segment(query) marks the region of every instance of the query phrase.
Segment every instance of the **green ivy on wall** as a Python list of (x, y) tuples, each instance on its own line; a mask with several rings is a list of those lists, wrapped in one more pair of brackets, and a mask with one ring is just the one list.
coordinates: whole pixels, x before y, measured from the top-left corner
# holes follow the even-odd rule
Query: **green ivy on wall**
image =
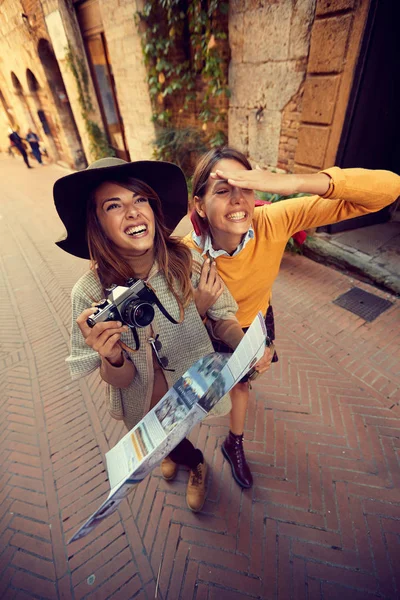
[(94, 111), (89, 86), (89, 81), (88, 74), (83, 59), (75, 55), (70, 46), (66, 50), (66, 61), (75, 79), (78, 91), (78, 99), (81, 109), (81, 113), (84, 121), (90, 144), (90, 151), (95, 160), (110, 156), (115, 156), (115, 152), (109, 145), (105, 133), (96, 122), (90, 119), (89, 114)]
[[(227, 80), (227, 57), (222, 54), (226, 48), (228, 2), (220, 0), (145, 0), (142, 10), (136, 13), (136, 20), (141, 37), (145, 64), (147, 69), (149, 90), (152, 103), (153, 119), (157, 126), (164, 128), (174, 128), (174, 109), (178, 108), (180, 114), (193, 109), (194, 101), (197, 107), (196, 119), (202, 124), (200, 128), (204, 133), (207, 129), (207, 123), (217, 123), (226, 119), (226, 113), (218, 109), (213, 100), (219, 96), (230, 96)], [(218, 130), (207, 142), (212, 146), (221, 145), (227, 142), (224, 131)]]

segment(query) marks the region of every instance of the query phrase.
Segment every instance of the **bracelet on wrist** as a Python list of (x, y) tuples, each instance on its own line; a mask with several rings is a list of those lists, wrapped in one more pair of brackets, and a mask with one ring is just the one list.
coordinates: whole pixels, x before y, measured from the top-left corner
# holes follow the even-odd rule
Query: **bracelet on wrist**
[(324, 194), (323, 195), (324, 198), (329, 198), (333, 193), (335, 188), (333, 178), (329, 176), (329, 186), (327, 192)]

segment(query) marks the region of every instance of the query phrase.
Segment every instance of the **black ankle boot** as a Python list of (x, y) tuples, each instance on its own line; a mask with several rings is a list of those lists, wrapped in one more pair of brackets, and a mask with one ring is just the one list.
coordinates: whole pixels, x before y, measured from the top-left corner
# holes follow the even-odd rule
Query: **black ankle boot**
[(236, 482), (243, 488), (251, 488), (253, 484), (253, 478), (245, 457), (243, 446), (243, 435), (235, 435), (230, 431), (221, 448), (223, 454), (229, 462), (231, 466), (233, 476)]

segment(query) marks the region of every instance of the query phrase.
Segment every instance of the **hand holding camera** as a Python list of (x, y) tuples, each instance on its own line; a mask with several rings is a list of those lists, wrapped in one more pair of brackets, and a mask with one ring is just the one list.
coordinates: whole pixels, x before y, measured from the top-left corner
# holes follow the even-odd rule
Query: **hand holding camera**
[[(124, 345), (125, 349), (136, 351), (140, 348), (140, 343), (136, 328), (144, 328), (151, 324), (155, 316), (154, 306), (157, 306), (160, 311), (171, 323), (176, 324), (181, 323), (184, 317), (184, 313), (182, 305), (179, 306), (180, 310), (180, 317), (178, 321), (173, 318), (158, 299), (151, 286), (142, 280), (138, 279), (128, 279), (126, 286), (120, 286), (114, 285), (108, 289), (107, 298), (103, 300), (95, 306), (95, 311), (91, 310), (91, 314), (87, 316), (86, 323), (88, 327), (92, 328), (101, 323), (114, 322), (119, 322), (127, 327), (122, 329), (120, 333), (131, 329), (136, 344), (136, 348), (132, 349)], [(112, 335), (117, 335), (117, 330)]]
[(81, 331), (87, 345), (97, 352), (102, 358), (106, 358), (109, 362), (115, 366), (120, 366), (123, 362), (122, 350), (119, 342), (122, 333), (128, 331), (128, 326), (124, 325), (119, 321), (105, 321), (97, 323), (95, 327), (90, 327), (87, 322), (88, 318), (93, 314), (93, 307), (84, 310), (77, 319), (77, 323)]

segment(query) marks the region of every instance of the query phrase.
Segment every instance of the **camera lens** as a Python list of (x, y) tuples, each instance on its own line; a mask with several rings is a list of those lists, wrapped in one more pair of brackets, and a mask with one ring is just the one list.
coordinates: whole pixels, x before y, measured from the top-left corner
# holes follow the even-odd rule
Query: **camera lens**
[(133, 301), (126, 304), (124, 308), (123, 315), (123, 319), (128, 325), (133, 326), (140, 328), (146, 327), (148, 325), (153, 321), (154, 317), (154, 309), (151, 303), (137, 301)]

